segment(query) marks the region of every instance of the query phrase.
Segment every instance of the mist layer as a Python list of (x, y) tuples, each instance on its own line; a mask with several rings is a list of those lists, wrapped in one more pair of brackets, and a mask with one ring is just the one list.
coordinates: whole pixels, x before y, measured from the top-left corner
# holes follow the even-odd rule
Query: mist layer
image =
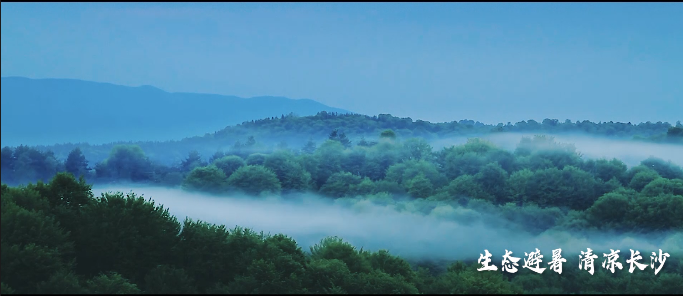
[(359, 248), (375, 251), (384, 248), (394, 254), (412, 259), (476, 260), (485, 249), (495, 256), (501, 256), (509, 249), (516, 256), (523, 257), (524, 252), (531, 252), (537, 248), (549, 256), (553, 249), (561, 248), (564, 254), (577, 254), (589, 247), (597, 253), (619, 249), (626, 253), (630, 249), (636, 249), (646, 254), (661, 248), (668, 252), (678, 251), (683, 240), (682, 234), (660, 233), (646, 237), (632, 234), (574, 233), (550, 230), (538, 235), (523, 231), (524, 225), (513, 225), (486, 213), (472, 213), (471, 209), (458, 208), (450, 210), (460, 211), (462, 215), (477, 215), (481, 217), (474, 222), (443, 218), (434, 212), (444, 209), (437, 206), (429, 215), (378, 205), (365, 200), (349, 206), (309, 194), (283, 198), (278, 196), (256, 198), (239, 196), (221, 197), (169, 188), (124, 186), (102, 187), (92, 188), (96, 196), (109, 191), (133, 192), (160, 203), (181, 221), (187, 217), (229, 227), (239, 226), (272, 234), (281, 233), (292, 237), (305, 249), (328, 236), (338, 236)]

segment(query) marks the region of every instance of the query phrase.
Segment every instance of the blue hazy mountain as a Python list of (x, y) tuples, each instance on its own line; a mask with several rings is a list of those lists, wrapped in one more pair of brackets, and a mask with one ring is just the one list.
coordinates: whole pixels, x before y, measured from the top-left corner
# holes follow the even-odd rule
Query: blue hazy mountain
[(350, 111), (330, 107), (309, 99), (292, 99), (281, 97), (265, 97), (243, 98), (232, 96), (190, 93), (170, 93), (151, 86), (132, 87), (71, 79), (32, 79), (20, 77), (2, 77), (1, 82), (1, 146), (52, 144), (71, 142), (105, 143), (115, 141), (135, 141), (146, 140), (157, 141), (177, 139), (210, 133), (232, 125), (252, 120), (292, 113), (302, 116), (313, 115), (321, 111), (345, 113)]

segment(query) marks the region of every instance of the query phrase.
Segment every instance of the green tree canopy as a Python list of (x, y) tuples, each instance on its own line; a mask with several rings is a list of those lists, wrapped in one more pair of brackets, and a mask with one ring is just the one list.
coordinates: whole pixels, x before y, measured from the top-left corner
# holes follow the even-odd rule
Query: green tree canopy
[(230, 187), (243, 191), (249, 194), (258, 195), (262, 193), (266, 193), (279, 194), (281, 191), (281, 185), (275, 173), (266, 167), (258, 165), (248, 165), (238, 168), (228, 179), (228, 183)]

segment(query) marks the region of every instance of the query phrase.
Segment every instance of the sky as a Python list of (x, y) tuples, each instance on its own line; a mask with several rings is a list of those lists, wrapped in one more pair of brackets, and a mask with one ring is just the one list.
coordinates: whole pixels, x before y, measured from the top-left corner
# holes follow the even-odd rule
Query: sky
[(268, 95), (312, 99), (327, 105), (369, 115), (386, 114), (438, 122), (469, 119), (492, 123), (549, 118), (579, 120), (633, 122), (682, 120), (683, 105), (683, 3), (155, 3), (13, 3), (1, 2), (1, 76), (20, 76), (32, 78), (71, 78), (132, 86), (151, 85), (170, 92), (210, 93), (248, 97)]

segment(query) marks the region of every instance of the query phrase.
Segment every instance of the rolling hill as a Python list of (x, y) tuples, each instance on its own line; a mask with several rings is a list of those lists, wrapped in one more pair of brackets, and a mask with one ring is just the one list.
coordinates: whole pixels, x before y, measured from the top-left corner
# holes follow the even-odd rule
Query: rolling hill
[(250, 120), (292, 113), (302, 116), (314, 115), (321, 111), (351, 113), (345, 110), (330, 107), (309, 99), (292, 99), (281, 97), (260, 97), (246, 98), (209, 94), (187, 93), (170, 93), (151, 86), (132, 87), (71, 79), (32, 79), (21, 77), (1, 77), (1, 146), (34, 145), (86, 142), (93, 144), (120, 141), (164, 141), (205, 134)]

